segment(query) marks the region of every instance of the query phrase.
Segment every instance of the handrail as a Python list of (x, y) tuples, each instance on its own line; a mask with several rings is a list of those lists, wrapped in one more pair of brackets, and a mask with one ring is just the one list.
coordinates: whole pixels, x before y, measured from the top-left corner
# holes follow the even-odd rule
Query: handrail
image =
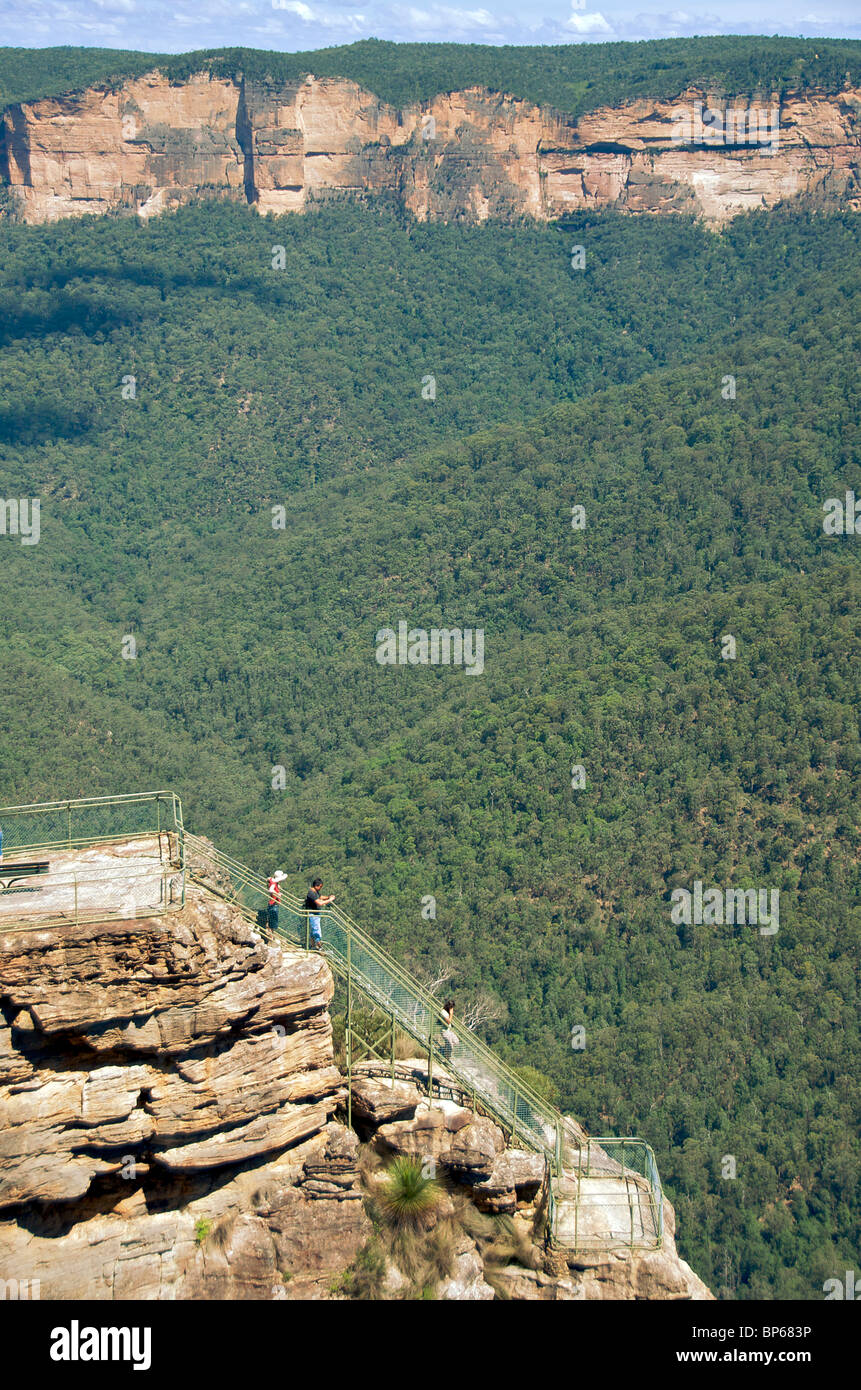
[(98, 797), (76, 798), (38, 803), (0, 806), (0, 817), (5, 813), (39, 813), (51, 810), (71, 808), (79, 809), (89, 806), (132, 803), (160, 799), (172, 799), (181, 804), (177, 794), (167, 789), (162, 790)]
[(181, 832), (183, 825), (182, 805), (179, 796), (167, 789), (161, 791), (132, 793), (126, 795), (82, 798), (0, 807), (0, 852), (5, 853), (64, 847), (68, 849), (123, 840), (166, 831)]
[[(554, 1122), (559, 1113), (503, 1061), (473, 1032), (456, 1021), (452, 1026), (456, 1035), (462, 1033), (469, 1038), (471, 1048), (489, 1063), (515, 1087), (519, 1096), (533, 1104), (537, 1110), (544, 1110)], [(434, 995), (383, 951), (367, 935), (342, 909), (330, 909), (326, 913), (348, 925), (353, 936), (375, 952), (391, 973), (399, 975), (404, 983), (419, 997), (426, 1007), (440, 1013), (440, 1002)]]
[[(330, 904), (321, 911), (327, 960), (339, 974), (347, 974), (369, 999), (396, 1015), (400, 1027), (425, 1048), (429, 1046), (442, 1058), (442, 1052), (433, 1036), (442, 1021), (440, 1000), (388, 954), (343, 910)], [(530, 1146), (546, 1154), (551, 1163), (556, 1161), (562, 1116), (470, 1030), (458, 1021), (451, 1025), (461, 1052), (480, 1064), (479, 1076), (467, 1074), (465, 1084), (511, 1129), (532, 1141)], [(205, 840), (186, 831), (183, 835), (185, 861), (192, 878), (240, 908), (256, 926), (268, 899), (268, 881), (245, 865), (210, 846)], [(356, 946), (395, 985), (403, 989), (413, 1009), (413, 1016), (372, 979), (356, 960)], [(195, 874), (194, 856), (207, 860), (228, 878), (232, 891), (227, 894)], [(282, 888), (279, 908), (301, 919), (309, 916), (302, 900)], [(332, 940), (332, 926), (339, 927), (347, 939), (349, 961)], [(458, 1057), (445, 1057), (444, 1066), (464, 1080)], [(238, 902), (237, 896), (245, 888), (257, 898), (257, 907)], [(507, 1101), (497, 1088), (510, 1088), (513, 1101)], [(278, 932), (282, 939), (288, 935), (282, 930)]]
[[(69, 867), (58, 872), (18, 881), (20, 886), (0, 888), (0, 935), (37, 931), (53, 925), (71, 925), (125, 919), (138, 915), (157, 916), (184, 904), (181, 869), (161, 864), (157, 867), (138, 869), (126, 867), (121, 877), (93, 868), (82, 871)], [(0, 861), (0, 881), (6, 868), (14, 868), (12, 862)], [(14, 905), (15, 915), (7, 918), (4, 908)], [(172, 896), (175, 883), (181, 885), (178, 897)], [(47, 905), (40, 905), (43, 897), (47, 898)]]

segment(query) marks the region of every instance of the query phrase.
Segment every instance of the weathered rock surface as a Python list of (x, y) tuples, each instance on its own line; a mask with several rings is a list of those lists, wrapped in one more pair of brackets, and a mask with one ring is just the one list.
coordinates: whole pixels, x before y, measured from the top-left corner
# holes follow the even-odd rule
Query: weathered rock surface
[(496, 1157), (504, 1151), (505, 1138), (499, 1127), (486, 1117), (465, 1109), (450, 1101), (422, 1099), (412, 1118), (384, 1124), (377, 1131), (378, 1143), (394, 1153), (432, 1159), (440, 1162), (457, 1175), (467, 1175), (478, 1182), (490, 1177)]
[[(87, 1196), (67, 1208), (30, 1206), (25, 1213), (0, 1213), (0, 1246), (3, 1275), (39, 1280), (41, 1299), (298, 1299), (328, 1297), (330, 1281), (352, 1261), (371, 1233), (354, 1164), (357, 1144), (354, 1134), (331, 1121), (322, 1132), (263, 1164), (188, 1175), (151, 1185), (127, 1183), (132, 1190), (124, 1196), (120, 1184), (98, 1197)], [(338, 1176), (321, 1191), (317, 1175), (323, 1170)]]
[[(358, 1140), (351, 1133), (347, 1145), (328, 1123), (342, 1093), (342, 1077), (334, 1065), (328, 1012), (334, 982), (320, 956), (285, 952), (262, 941), (230, 907), (191, 891), (185, 909), (157, 918), (0, 933), (0, 1249), (22, 1278), (40, 1278), (43, 1297), (174, 1297), (187, 1277), (190, 1298), (237, 1280), (235, 1296), (272, 1296), (273, 1268), (284, 1270), (291, 1244), (281, 1234), (285, 1211), (294, 1209), (310, 1231), (300, 1268), (304, 1278), (333, 1260), (339, 1269), (365, 1227), (354, 1164)], [(236, 1217), (226, 1249), (236, 1242), (236, 1270), (226, 1275), (215, 1254), (195, 1240), (195, 1222)], [(260, 1215), (240, 1211), (244, 1176), (256, 1189), (276, 1181), (265, 1240)], [(345, 1218), (345, 1199), (356, 1213)], [(304, 1213), (314, 1201), (314, 1221)]]
[(413, 1117), (422, 1098), (418, 1089), (413, 1083), (372, 1076), (360, 1076), (354, 1079), (352, 1089), (352, 1111), (354, 1120), (368, 1126), (375, 1127), (388, 1122)]
[[(692, 88), (671, 101), (643, 99), (569, 118), (515, 97), (478, 88), (442, 94), (398, 111), (348, 79), (307, 77), (281, 84), (196, 76), (172, 84), (155, 71), (112, 90), (103, 88), (11, 106), (4, 114), (0, 169), (11, 185), (24, 220), (35, 222), (123, 207), (147, 217), (203, 192), (253, 203), (263, 212), (301, 211), (311, 200), (346, 193), (387, 192), (420, 218), (557, 218), (575, 209), (614, 206), (632, 212), (685, 211), (721, 223), (744, 209), (770, 206), (801, 193), (813, 193), (832, 205), (861, 207), (861, 90), (789, 92), (782, 97), (725, 98)], [(696, 103), (720, 113), (720, 125), (696, 126)], [(690, 115), (690, 141), (682, 142), (681, 116)]]
[(507, 1149), (496, 1157), (488, 1178), (474, 1185), (472, 1197), (481, 1210), (501, 1214), (514, 1214), (519, 1205), (530, 1205), (538, 1195), (544, 1182), (545, 1174), (544, 1160), (540, 1155), (522, 1150)]
[(454, 1268), (450, 1276), (439, 1283), (436, 1296), (445, 1301), (491, 1301), (495, 1296), (492, 1286), (487, 1283), (484, 1276), (484, 1263), (474, 1241), (463, 1234), (455, 1252)]
[(529, 1301), (618, 1300), (706, 1301), (714, 1299), (712, 1293), (685, 1261), (678, 1256), (674, 1236), (674, 1215), (672, 1207), (664, 1201), (664, 1240), (661, 1250), (628, 1252), (574, 1253), (557, 1250), (545, 1260), (545, 1269), (535, 1270), (512, 1264), (497, 1272), (496, 1281), (507, 1297)]

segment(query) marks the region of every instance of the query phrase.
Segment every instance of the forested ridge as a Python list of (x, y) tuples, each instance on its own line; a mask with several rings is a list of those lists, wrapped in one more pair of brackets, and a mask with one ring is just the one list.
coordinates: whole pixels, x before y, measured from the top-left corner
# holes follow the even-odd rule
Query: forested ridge
[[(855, 1267), (859, 1227), (858, 859), (858, 536), (823, 533), (823, 502), (860, 489), (857, 217), (781, 211), (738, 219), (719, 236), (686, 219), (576, 218), (570, 228), (418, 225), (383, 208), (331, 207), (297, 218), (263, 218), (243, 207), (202, 203), (147, 224), (109, 218), (1, 230), (0, 497), (42, 499), (39, 545), (0, 535), (3, 803), (173, 785), (184, 798), (187, 824), (262, 871), (281, 864), (296, 892), (317, 869), (345, 907), (405, 963), (422, 972), (451, 960), (457, 999), (484, 990), (501, 1006), (484, 1035), (513, 1063), (537, 1067), (592, 1133), (639, 1133), (651, 1142), (678, 1218), (681, 1254), (724, 1297), (821, 1298), (823, 1280)], [(670, 894), (694, 882), (780, 889), (780, 932), (764, 938), (753, 927), (673, 924)], [(378, 665), (376, 633), (405, 619), (411, 627), (482, 627), (486, 670)], [(586, 247), (585, 270), (571, 268), (571, 243)], [(120, 656), (127, 633), (139, 641), (135, 661)], [(721, 659), (725, 634), (736, 637), (736, 659)], [(572, 789), (572, 765), (584, 766), (586, 787)], [(724, 1156), (735, 1156), (738, 1178), (722, 1177)], [(587, 1030), (584, 1050), (570, 1046), (576, 1024)]]
[(173, 55), (118, 50), (62, 47), (40, 49), (0, 48), (0, 106), (82, 90), (91, 85), (114, 85), (157, 68), (171, 81), (183, 81), (202, 71), (221, 77), (289, 83), (311, 72), (318, 76), (348, 78), (398, 108), (446, 92), (480, 86), (549, 106), (570, 115), (639, 98), (671, 98), (694, 84), (731, 95), (815, 88), (839, 92), (847, 81), (858, 80), (861, 45), (857, 40), (727, 36), (545, 46), (504, 46), (451, 43), (397, 43), (370, 38), (343, 46), (288, 54), (241, 47)]

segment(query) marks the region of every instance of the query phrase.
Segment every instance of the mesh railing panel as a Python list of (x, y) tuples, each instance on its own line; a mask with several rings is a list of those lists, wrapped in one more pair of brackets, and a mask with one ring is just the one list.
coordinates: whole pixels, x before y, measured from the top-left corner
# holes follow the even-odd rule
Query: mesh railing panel
[(26, 806), (0, 807), (0, 829), (3, 859), (22, 857), (23, 852), (59, 847), (71, 848), (100, 843), (107, 843), (175, 830), (181, 827), (181, 804), (172, 792), (156, 792), (120, 797), (91, 798)]
[[(457, 1041), (449, 1050), (444, 1041), (439, 1001), (385, 953), (342, 911), (329, 907), (322, 912), (323, 949), (332, 966), (343, 976), (348, 974), (369, 1000), (393, 1015), (401, 1028), (417, 1041), (424, 1050), (430, 1049), (441, 1065), (458, 1077), (467, 1090), (475, 1093), (495, 1115), (533, 1147), (553, 1157), (556, 1145), (556, 1111), (534, 1094), (469, 1030), (456, 1022), (452, 1029)], [(194, 879), (236, 906), (265, 931), (268, 900), (267, 881), (244, 866), (213, 849), (205, 842), (187, 832), (184, 836), (186, 866)], [(278, 915), (278, 937), (302, 948), (307, 944), (307, 915), (301, 901), (282, 889)]]
[(653, 1152), (645, 1141), (637, 1138), (591, 1137), (580, 1143), (568, 1132), (563, 1149), (564, 1169), (562, 1177), (554, 1182), (551, 1203), (551, 1229), (559, 1243), (578, 1249), (628, 1248), (633, 1249), (655, 1249), (661, 1247), (663, 1236), (663, 1205), (661, 1188)]
[[(183, 876), (181, 871), (154, 862), (152, 866), (135, 869), (124, 866), (96, 868), (80, 873), (63, 870), (30, 880), (21, 880), (0, 891), (0, 932), (29, 929), (53, 925), (141, 918), (158, 915), (182, 904)], [(5, 866), (0, 863), (0, 880)]]

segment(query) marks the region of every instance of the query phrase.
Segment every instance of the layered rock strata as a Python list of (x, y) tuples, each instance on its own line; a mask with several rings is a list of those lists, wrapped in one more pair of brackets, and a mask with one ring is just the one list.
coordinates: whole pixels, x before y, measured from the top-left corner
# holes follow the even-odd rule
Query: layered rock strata
[(812, 194), (825, 204), (860, 207), (861, 91), (848, 86), (840, 93), (808, 92), (728, 98), (692, 88), (671, 101), (643, 99), (572, 118), (527, 101), (478, 88), (442, 94), (398, 110), (347, 79), (307, 77), (280, 84), (198, 75), (174, 84), (156, 71), (112, 89), (103, 88), (11, 106), (4, 112), (0, 165), (21, 216), (30, 223), (124, 208), (145, 218), (203, 193), (242, 200), (266, 212), (298, 211), (315, 200), (341, 195), (387, 194), (421, 219), (556, 218), (580, 209), (612, 206), (631, 212), (684, 211), (720, 223), (748, 208), (769, 207), (800, 194)]
[(355, 1170), (358, 1140), (330, 1119), (343, 1092), (340, 1072), (334, 1064), (328, 1011), (334, 982), (323, 959), (266, 945), (231, 908), (191, 891), (185, 909), (159, 917), (1, 933), (0, 951), (0, 1274), (18, 1281), (39, 1279), (42, 1298), (243, 1296), (272, 1297), (296, 1264), (299, 1287), (342, 1267), (368, 1232)]

